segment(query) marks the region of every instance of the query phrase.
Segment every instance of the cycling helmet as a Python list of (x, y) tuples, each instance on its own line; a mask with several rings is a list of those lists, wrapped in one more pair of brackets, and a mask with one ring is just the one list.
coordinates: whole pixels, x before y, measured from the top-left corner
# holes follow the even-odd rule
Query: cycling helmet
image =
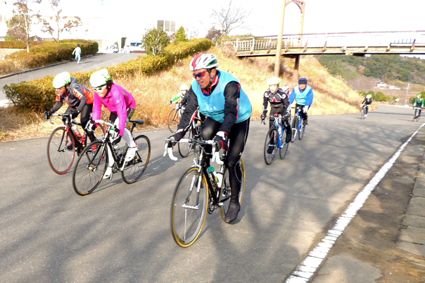
[(372, 98), (372, 95), (371, 94), (367, 94), (366, 97), (367, 98)]
[(181, 84), (180, 87), (180, 91), (188, 91), (189, 89), (187, 85), (185, 84)]
[(105, 67), (104, 69), (98, 70), (91, 74), (90, 79), (90, 83), (93, 88), (98, 87), (107, 84), (107, 83), (112, 81), (112, 79), (107, 69)]
[(268, 79), (267, 82), (269, 86), (272, 85), (279, 85), (281, 81), (282, 80), (278, 77), (272, 77)]
[(212, 54), (198, 54), (193, 57), (193, 58), (190, 63), (189, 67), (191, 71), (193, 71), (201, 69), (209, 69), (218, 67), (218, 62), (216, 57)]
[(71, 83), (71, 77), (69, 72), (63, 72), (56, 75), (53, 80), (53, 87), (57, 89), (62, 87), (66, 85)]
[(299, 77), (298, 84), (307, 84), (307, 79), (304, 77), (300, 78)]

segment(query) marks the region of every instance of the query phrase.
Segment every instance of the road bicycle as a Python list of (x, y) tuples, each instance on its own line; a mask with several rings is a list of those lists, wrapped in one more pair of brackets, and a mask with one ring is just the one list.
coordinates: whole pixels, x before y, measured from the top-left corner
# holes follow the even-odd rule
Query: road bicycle
[[(284, 159), (286, 156), (289, 147), (289, 143), (286, 143), (286, 133), (283, 128), (283, 120), (289, 118), (289, 116), (282, 117), (282, 114), (278, 114), (273, 117), (270, 117), (273, 123), (267, 133), (264, 144), (264, 160), (267, 165), (270, 165), (273, 161), (277, 150), (279, 151), (279, 155), (280, 159)], [(262, 123), (265, 124), (264, 120), (262, 120)]]
[(306, 125), (304, 120), (302, 119), (301, 115), (301, 111), (302, 111), (301, 107), (297, 107), (295, 111), (294, 120), (293, 118), (292, 125), (292, 141), (293, 143), (298, 136), (299, 141), (300, 140), (304, 137), (306, 129)]
[[(68, 114), (52, 114), (49, 119), (52, 124), (51, 117), (62, 117), (63, 125), (56, 127), (52, 132), (49, 137), (47, 145), (47, 156), (49, 165), (54, 172), (60, 175), (66, 174), (70, 171), (75, 160), (76, 156), (80, 155), (83, 150), (86, 146), (88, 136), (84, 130), (82, 135), (78, 127), (82, 128), (81, 123), (76, 122), (70, 113)], [(104, 130), (102, 126), (96, 128), (94, 135), (97, 136), (103, 136)], [(85, 126), (90, 130), (92, 126), (90, 122)]]
[[(82, 196), (90, 194), (96, 189), (103, 179), (108, 163), (109, 156), (107, 151), (110, 151), (114, 160), (113, 168), (113, 172), (120, 171), (123, 179), (125, 183), (130, 184), (135, 182), (142, 176), (146, 169), (150, 159), (151, 151), (151, 146), (149, 138), (142, 134), (134, 138), (137, 148), (134, 158), (126, 163), (125, 158), (128, 148), (127, 144), (120, 147), (118, 143), (119, 141), (117, 130), (115, 125), (106, 121), (100, 120), (95, 120), (97, 124), (105, 125), (109, 128), (102, 139), (91, 143), (85, 148), (79, 157), (73, 171), (73, 187), (76, 193)], [(133, 133), (134, 128), (138, 125), (142, 125), (145, 121), (141, 120), (130, 120), (129, 122), (132, 124), (130, 132)], [(97, 148), (94, 152), (90, 148)]]
[[(189, 124), (185, 130), (186, 134), (185, 133), (185, 138), (189, 139), (196, 138), (194, 139), (200, 138), (201, 117), (200, 116), (199, 110), (197, 109), (192, 115)], [(191, 143), (180, 143), (180, 142), (176, 145), (178, 145), (178, 149), (179, 155), (183, 158), (187, 157), (193, 150), (195, 144)]]
[(420, 107), (414, 107), (414, 113), (412, 121), (416, 121), (415, 122), (419, 121), (421, 114), (421, 112), (422, 108)]
[(361, 119), (365, 119), (367, 116), (368, 110), (368, 106), (367, 104), (363, 104), (360, 111), (360, 117)]
[(176, 108), (171, 109), (168, 116), (168, 129), (169, 129), (171, 133), (175, 133), (177, 129), (177, 126), (183, 113), (185, 108), (179, 103), (177, 103), (175, 107)]
[[(171, 228), (172, 236), (177, 245), (184, 248), (189, 247), (194, 244), (199, 237), (205, 225), (207, 213), (212, 214), (216, 209), (220, 209), (222, 219), (224, 219), (230, 203), (231, 190), (228, 171), (223, 161), (226, 157), (225, 153), (220, 157), (219, 152), (215, 152), (215, 141), (209, 140), (193, 139), (183, 139), (179, 142), (193, 143), (194, 147), (195, 156), (193, 165), (186, 170), (179, 180), (173, 194), (171, 206)], [(246, 178), (245, 165), (242, 158), (238, 161), (235, 171), (241, 185), (239, 196), (239, 203), (242, 204), (246, 188)], [(164, 156), (168, 153), (170, 159), (175, 160), (169, 145), (169, 140), (166, 140)], [(212, 155), (208, 153), (207, 148), (212, 146), (213, 150)]]

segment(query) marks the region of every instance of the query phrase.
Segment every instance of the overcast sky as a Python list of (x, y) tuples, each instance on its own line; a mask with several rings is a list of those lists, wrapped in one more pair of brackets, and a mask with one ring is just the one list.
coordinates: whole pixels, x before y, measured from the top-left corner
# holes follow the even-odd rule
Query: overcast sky
[[(70, 14), (81, 16), (86, 25), (86, 35), (113, 36), (120, 34), (139, 38), (149, 29), (155, 26), (157, 20), (161, 19), (172, 20), (176, 22), (177, 27), (181, 25), (190, 33), (199, 37), (205, 36), (207, 31), (215, 22), (211, 17), (212, 10), (229, 5), (229, 0), (202, 1), (198, 0), (157, 0), (149, 1), (129, 0), (61, 0), (63, 10)], [(425, 10), (425, 0), (306, 0), (306, 8), (304, 33), (324, 32), (413, 30), (425, 30), (425, 20), (423, 20), (423, 14)], [(234, 34), (273, 35), (279, 32), (279, 19), (282, 7), (282, 0), (263, 0), (259, 1), (233, 0), (233, 7), (242, 9), (249, 14), (243, 26), (233, 31)], [(296, 5), (292, 3), (287, 6), (285, 21), (285, 33), (297, 33), (300, 28), (300, 13)], [(11, 4), (15, 1), (5, 0)]]

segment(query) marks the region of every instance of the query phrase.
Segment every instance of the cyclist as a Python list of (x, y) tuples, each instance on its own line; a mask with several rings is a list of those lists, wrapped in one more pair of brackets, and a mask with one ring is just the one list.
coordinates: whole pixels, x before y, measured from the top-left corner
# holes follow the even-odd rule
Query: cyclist
[(188, 96), (186, 107), (176, 132), (171, 138), (177, 141), (184, 137), (186, 128), (189, 123), (192, 114), (199, 106), (199, 112), (206, 117), (201, 128), (201, 134), (202, 138), (207, 140), (212, 139), (217, 142), (219, 148), (227, 149), (227, 155), (224, 161), (229, 171), (229, 177), (231, 189), (231, 198), (228, 211), (225, 216), (225, 223), (231, 223), (236, 220), (240, 210), (239, 195), (241, 183), (238, 179), (237, 165), (245, 146), (249, 130), (249, 125), (252, 109), (248, 96), (242, 88), (238, 80), (230, 73), (217, 69), (218, 65), (217, 58), (212, 54), (201, 53), (194, 56), (190, 63), (190, 69), (194, 78)]
[(313, 102), (314, 95), (313, 90), (310, 86), (307, 85), (307, 79), (303, 77), (299, 79), (298, 84), (292, 91), (289, 99), (291, 106), (295, 99), (296, 106), (296, 110), (295, 111), (301, 110), (301, 117), (303, 120), (305, 125), (309, 124), (308, 123), (308, 117), (307, 112), (308, 110), (311, 106)]
[(51, 109), (45, 112), (45, 118), (49, 119), (51, 115), (60, 109), (65, 101), (68, 105), (68, 107), (64, 114), (71, 114), (72, 118), (76, 118), (80, 114), (80, 122), (84, 130), (91, 141), (96, 139), (92, 131), (87, 131), (86, 126), (89, 121), (93, 106), (93, 93), (84, 86), (78, 83), (76, 79), (72, 77), (69, 72), (61, 72), (54, 77), (53, 82), (53, 86), (56, 92), (55, 103)]
[(180, 88), (180, 92), (172, 98), (170, 100), (170, 104), (174, 103), (178, 103), (178, 108), (182, 107), (186, 107), (185, 106), (187, 102), (188, 91), (189, 89), (187, 85), (185, 84), (181, 84)]
[(361, 104), (362, 109), (364, 106), (365, 108), (365, 115), (363, 116), (367, 117), (368, 112), (369, 108), (369, 105), (371, 105), (373, 100), (371, 94), (367, 94)]
[(421, 95), (422, 94), (417, 94), (417, 95), (413, 102), (413, 106), (414, 108), (418, 108), (418, 112), (417, 115), (414, 119), (416, 119), (420, 117), (422, 108), (424, 107), (425, 102)]
[[(269, 117), (269, 128), (271, 128), (273, 124), (273, 118), (275, 114), (281, 114), (283, 118), (283, 126), (286, 131), (286, 143), (290, 143), (292, 135), (292, 131), (289, 119), (290, 110), (289, 105), (289, 87), (285, 86), (281, 88), (279, 86), (281, 79), (277, 77), (273, 77), (267, 80), (269, 88), (264, 92), (263, 99), (263, 103), (264, 109), (261, 115), (261, 120), (265, 120), (268, 110), (268, 105), (270, 102), (271, 109)], [(270, 143), (267, 151), (270, 155), (272, 153), (275, 145)]]
[[(110, 121), (115, 124), (119, 131), (117, 138), (122, 137), (129, 147), (126, 154), (125, 159), (126, 162), (131, 161), (134, 157), (137, 150), (137, 146), (130, 132), (126, 127), (126, 124), (133, 114), (136, 106), (136, 102), (132, 94), (119, 85), (114, 83), (107, 69), (101, 69), (91, 74), (90, 79), (90, 83), (95, 91), (94, 97), (93, 120), (101, 119), (102, 106), (105, 106), (110, 112)], [(103, 178), (105, 179), (112, 178), (112, 168), (114, 161), (112, 153), (108, 151), (108, 165)]]

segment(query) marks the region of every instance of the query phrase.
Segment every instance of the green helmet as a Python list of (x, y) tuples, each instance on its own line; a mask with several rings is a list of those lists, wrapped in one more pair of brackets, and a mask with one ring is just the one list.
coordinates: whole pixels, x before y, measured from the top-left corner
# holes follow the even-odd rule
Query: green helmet
[(53, 87), (57, 89), (62, 87), (66, 85), (71, 83), (71, 77), (69, 72), (63, 72), (56, 75), (53, 80)]
[(107, 69), (105, 67), (104, 69), (98, 70), (91, 74), (90, 79), (90, 83), (93, 88), (98, 87), (107, 84), (107, 83), (112, 81), (112, 79)]

